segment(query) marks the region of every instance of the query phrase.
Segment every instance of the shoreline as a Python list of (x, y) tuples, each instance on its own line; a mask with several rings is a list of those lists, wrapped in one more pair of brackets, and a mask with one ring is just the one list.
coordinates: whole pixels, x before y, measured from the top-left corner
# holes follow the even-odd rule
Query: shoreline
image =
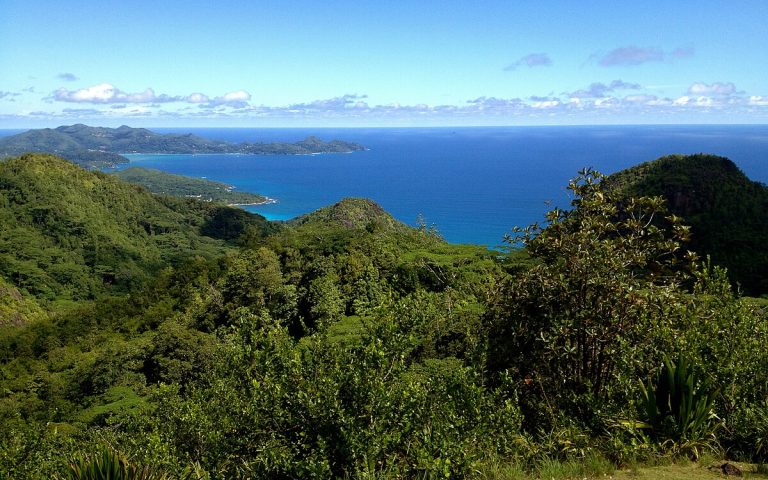
[(316, 155), (349, 154), (362, 151), (370, 151), (370, 148), (365, 148), (361, 150), (335, 151), (331, 152), (318, 152), (296, 153), (278, 153), (270, 152), (258, 153), (236, 152), (222, 152), (218, 153), (208, 152), (173, 153), (169, 152), (140, 152), (120, 153), (116, 154), (126, 157), (138, 155), (169, 156), (177, 156), (182, 155), (189, 156), (226, 155), (245, 156), (249, 155), (254, 156), (309, 156)]
[(270, 204), (274, 204), (278, 203), (277, 199), (269, 198), (271, 197), (267, 197), (264, 201), (252, 203), (228, 203), (227, 206), (245, 207), (246, 206), (257, 206)]

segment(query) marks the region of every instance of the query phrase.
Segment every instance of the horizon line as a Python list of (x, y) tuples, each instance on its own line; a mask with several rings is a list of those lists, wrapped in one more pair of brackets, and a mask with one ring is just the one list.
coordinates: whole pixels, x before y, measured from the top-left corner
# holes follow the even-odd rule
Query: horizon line
[(617, 127), (650, 126), (670, 127), (677, 126), (683, 127), (730, 126), (768, 126), (768, 122), (762, 123), (725, 122), (719, 123), (585, 123), (563, 124), (509, 124), (505, 125), (491, 124), (465, 125), (340, 125), (336, 126), (320, 125), (285, 126), (231, 125), (224, 126), (214, 125), (186, 125), (182, 126), (164, 125), (157, 125), (132, 127), (125, 123), (119, 125), (115, 123), (107, 125), (88, 124), (80, 122), (65, 124), (59, 124), (55, 126), (0, 126), (0, 130), (26, 130), (49, 129), (79, 125), (97, 128), (118, 128), (125, 125), (131, 128), (160, 129), (183, 129), (187, 128), (200, 129), (279, 129), (283, 130), (294, 129), (423, 129), (458, 129), (481, 128), (541, 128), (564, 127)]

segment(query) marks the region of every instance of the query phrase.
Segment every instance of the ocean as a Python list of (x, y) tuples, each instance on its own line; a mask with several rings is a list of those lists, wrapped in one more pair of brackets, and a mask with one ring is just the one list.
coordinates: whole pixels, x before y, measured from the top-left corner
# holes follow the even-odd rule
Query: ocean
[(666, 126), (584, 126), (429, 128), (330, 128), (260, 129), (158, 128), (153, 130), (162, 133), (192, 133), (200, 136), (231, 141), (296, 141), (314, 134), (325, 140), (338, 139), (361, 143), (370, 149), (363, 152), (298, 156), (274, 155), (130, 155), (131, 164), (179, 174), (226, 182), (243, 191), (256, 192), (276, 199), (278, 203), (244, 208), (274, 220), (286, 220), (349, 197), (370, 197), (401, 221), (414, 226), (419, 215), (448, 241), (498, 246), (513, 227), (542, 221), (546, 211), (556, 206), (567, 208), (570, 202), (566, 185), (583, 167), (592, 167), (607, 174), (672, 153), (712, 153), (730, 158), (753, 180), (768, 182), (768, 125), (750, 126)]

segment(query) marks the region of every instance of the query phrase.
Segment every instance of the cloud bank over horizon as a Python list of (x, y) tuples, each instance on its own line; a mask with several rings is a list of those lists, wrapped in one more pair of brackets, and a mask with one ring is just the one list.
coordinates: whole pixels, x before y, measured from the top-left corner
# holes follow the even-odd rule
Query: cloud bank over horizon
[[(446, 124), (482, 123), (483, 118), (489, 123), (534, 124), (556, 118), (572, 123), (593, 122), (602, 118), (607, 122), (628, 117), (651, 120), (696, 115), (706, 118), (738, 114), (768, 119), (768, 96), (741, 92), (733, 82), (693, 82), (673, 96), (661, 96), (637, 82), (615, 79), (607, 82), (596, 82), (568, 91), (523, 97), (480, 96), (452, 104), (406, 103), (378, 103), (365, 94), (345, 94), (328, 98), (278, 105), (259, 103), (248, 90), (242, 89), (217, 95), (197, 91), (186, 94), (157, 93), (151, 86), (137, 92), (128, 92), (106, 82), (78, 89), (58, 88), (43, 98), (52, 109), (41, 109), (12, 115), (0, 114), (0, 118), (6, 121), (43, 120), (66, 120), (155, 119), (161, 122), (175, 119), (204, 120), (236, 119), (242, 121), (294, 120), (341, 123), (352, 125), (417, 119), (425, 123), (442, 122)], [(23, 93), (1, 91), (0, 101), (14, 101)], [(84, 107), (54, 108), (60, 104), (78, 104)]]

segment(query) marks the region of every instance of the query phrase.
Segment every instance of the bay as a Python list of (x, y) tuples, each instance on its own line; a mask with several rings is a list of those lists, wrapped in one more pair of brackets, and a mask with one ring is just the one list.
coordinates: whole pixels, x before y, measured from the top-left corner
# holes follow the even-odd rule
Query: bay
[(568, 207), (570, 201), (566, 187), (568, 180), (584, 167), (593, 167), (607, 174), (672, 153), (712, 153), (730, 158), (753, 180), (768, 182), (768, 125), (646, 125), (642, 126), (553, 126), (541, 127), (264, 129), (156, 128), (151, 130), (163, 133), (192, 133), (200, 136), (231, 141), (295, 141), (314, 134), (325, 140), (338, 139), (362, 143), (369, 151), (341, 154), (296, 156), (280, 155), (129, 155), (132, 165), (154, 168), (173, 173), (226, 182), (243, 191), (255, 192), (277, 199), (277, 203), (245, 208), (275, 220), (285, 220), (334, 203), (345, 197), (370, 197), (401, 221), (413, 226), (420, 214), (449, 241), (497, 246), (512, 227), (543, 221), (544, 213), (555, 206)]

